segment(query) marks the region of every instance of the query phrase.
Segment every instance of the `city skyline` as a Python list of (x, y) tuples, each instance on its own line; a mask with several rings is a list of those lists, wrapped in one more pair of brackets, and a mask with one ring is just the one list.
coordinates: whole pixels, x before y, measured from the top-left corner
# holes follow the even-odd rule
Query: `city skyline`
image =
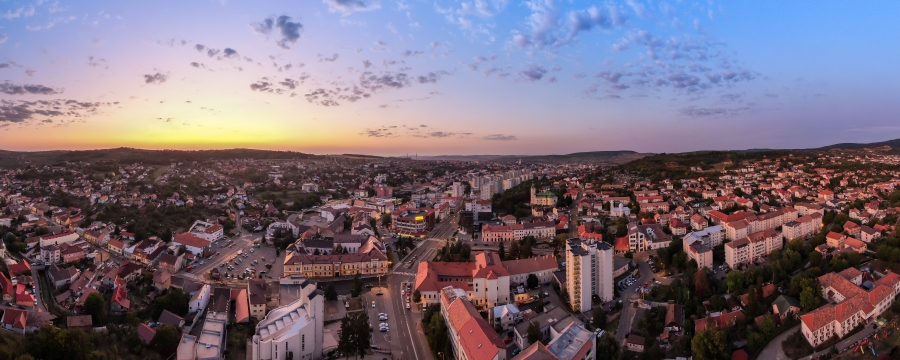
[(254, 148), (318, 153), (354, 153), (380, 155), (562, 154), (585, 151), (624, 150), (660, 152), (762, 148), (811, 148), (846, 142), (874, 142), (900, 138), (896, 78), (892, 60), (900, 54), (900, 47), (877, 39), (900, 29), (890, 16), (900, 5), (888, 2), (855, 4), (737, 3), (658, 1), (580, 2), (479, 0), (456, 2), (333, 0), (252, 4), (225, 1), (134, 3), (106, 3), (9, 0), (0, 5), (0, 146), (7, 150), (97, 149), (123, 146), (154, 149)]

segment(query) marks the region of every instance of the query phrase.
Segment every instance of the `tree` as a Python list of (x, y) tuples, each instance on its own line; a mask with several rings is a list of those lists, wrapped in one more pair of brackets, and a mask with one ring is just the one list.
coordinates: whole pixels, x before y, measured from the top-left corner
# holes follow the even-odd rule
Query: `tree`
[(362, 356), (364, 357), (371, 345), (371, 334), (368, 327), (368, 319), (365, 312), (358, 312), (347, 316), (342, 320), (339, 332), (339, 340), (338, 351), (348, 356)]
[(156, 333), (153, 339), (157, 352), (164, 356), (168, 356), (175, 352), (180, 340), (180, 331), (176, 326), (169, 324), (162, 324), (156, 329)]
[(528, 342), (532, 344), (542, 340), (543, 337), (541, 332), (541, 328), (539, 322), (532, 321), (529, 325), (527, 331), (527, 338)]
[(414, 290), (413, 294), (412, 299), (415, 303), (417, 303), (421, 302), (421, 294), (419, 290), (417, 289), (418, 290)]
[(811, 286), (804, 286), (800, 294), (801, 305), (804, 311), (811, 311), (819, 307), (820, 301), (819, 296), (815, 288)]
[(518, 242), (514, 241), (511, 244), (508, 255), (507, 254), (507, 259), (511, 260), (518, 259), (519, 257), (519, 247), (520, 249)]
[(324, 294), (326, 300), (329, 301), (336, 301), (338, 297), (335, 287), (333, 282), (329, 282), (326, 286)]
[(125, 317), (125, 322), (130, 325), (135, 327), (139, 325), (140, 323), (140, 319), (135, 311), (130, 311), (130, 310), (126, 312)]
[(728, 287), (729, 293), (738, 293), (744, 289), (744, 276), (742, 272), (738, 270), (730, 271), (726, 276), (725, 281)]
[(809, 253), (809, 261), (811, 266), (813, 267), (817, 267), (820, 265), (822, 258), (822, 254), (817, 251), (813, 251)]
[(152, 310), (151, 317), (157, 319), (162, 314), (163, 310), (167, 310), (179, 316), (186, 316), (189, 309), (189, 303), (190, 299), (188, 295), (184, 293), (181, 289), (173, 288), (166, 294), (156, 298), (151, 305)]
[(606, 314), (602, 307), (595, 307), (592, 312), (592, 317), (591, 324), (597, 329), (605, 329), (607, 320), (606, 318)]
[(94, 325), (104, 324), (106, 320), (107, 308), (107, 303), (102, 294), (96, 292), (89, 295), (83, 306), (85, 313), (92, 316), (92, 320)]
[(710, 286), (706, 268), (702, 268), (693, 275), (693, 281), (694, 289), (698, 296), (703, 297), (708, 293)]
[(709, 328), (696, 333), (691, 342), (691, 349), (694, 356), (697, 360), (707, 360), (730, 359), (729, 345), (724, 332), (720, 332), (714, 327), (707, 327)]
[(358, 272), (354, 277), (353, 282), (354, 280), (353, 286), (351, 290), (351, 296), (354, 297), (359, 297), (363, 290), (363, 285), (360, 274)]
[(530, 289), (534, 289), (538, 287), (539, 285), (539, 281), (538, 277), (534, 274), (529, 274), (526, 280), (526, 284)]
[(506, 256), (505, 251), (504, 242), (501, 241), (499, 245), (499, 247), (498, 256), (499, 256), (501, 261), (506, 260)]
[(619, 346), (614, 337), (607, 331), (603, 336), (597, 339), (597, 355), (596, 359), (617, 359), (619, 351)]
[(537, 313), (543, 313), (544, 311), (544, 304), (545, 298), (543, 292), (539, 292), (538, 299), (536, 304), (534, 307), (534, 311)]

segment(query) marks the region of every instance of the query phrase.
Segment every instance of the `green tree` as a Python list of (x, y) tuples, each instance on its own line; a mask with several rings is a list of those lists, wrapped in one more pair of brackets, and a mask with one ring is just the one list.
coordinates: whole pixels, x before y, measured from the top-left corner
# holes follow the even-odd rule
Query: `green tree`
[(696, 333), (691, 342), (691, 349), (694, 356), (697, 360), (710, 360), (729, 359), (731, 354), (725, 333), (719, 331), (714, 327), (707, 327), (709, 328)]
[(176, 326), (169, 324), (162, 324), (156, 329), (156, 333), (153, 339), (157, 352), (164, 356), (168, 356), (174, 353), (180, 341), (180, 331)]
[(726, 276), (725, 281), (728, 287), (729, 292), (735, 294), (743, 290), (744, 288), (744, 275), (740, 270), (736, 270), (729, 272)]
[(190, 297), (180, 289), (176, 288), (171, 288), (167, 294), (155, 298), (151, 306), (151, 318), (156, 319), (162, 314), (163, 310), (167, 310), (179, 316), (186, 316), (189, 309), (189, 305)]
[(421, 294), (419, 290), (417, 289), (418, 290), (414, 290), (413, 294), (412, 299), (415, 303), (417, 303), (421, 302)]
[(534, 274), (529, 274), (526, 280), (526, 284), (528, 288), (533, 289), (537, 288), (539, 285), (539, 281), (538, 277)]
[(615, 359), (619, 358), (619, 346), (614, 337), (607, 331), (603, 336), (597, 339), (597, 352), (597, 359)]
[(355, 297), (359, 297), (363, 290), (363, 284), (361, 279), (361, 275), (358, 273), (354, 276), (353, 281), (353, 286), (351, 290), (351, 296), (355, 298)]
[(499, 247), (498, 256), (499, 256), (501, 261), (506, 259), (505, 249), (504, 242), (501, 241), (499, 245)]
[(804, 311), (811, 311), (817, 308), (820, 304), (820, 300), (815, 288), (811, 286), (805, 286), (801, 292), (800, 297), (801, 305)]
[(592, 317), (591, 324), (597, 329), (605, 329), (607, 320), (605, 311), (601, 307), (597, 306), (592, 311)]
[(329, 301), (335, 301), (339, 298), (337, 293), (333, 282), (329, 282), (326, 286), (324, 294), (326, 300)]
[(85, 301), (83, 306), (85, 313), (92, 316), (92, 320), (94, 325), (104, 324), (106, 320), (107, 310), (107, 303), (102, 294), (98, 293), (91, 293)]
[(542, 340), (543, 337), (541, 331), (541, 327), (539, 322), (532, 321), (529, 325), (527, 331), (527, 338), (528, 342), (532, 344)]
[(358, 312), (347, 316), (342, 320), (339, 332), (339, 340), (338, 351), (348, 356), (359, 356), (364, 357), (371, 345), (371, 334), (368, 327), (368, 319), (365, 312)]

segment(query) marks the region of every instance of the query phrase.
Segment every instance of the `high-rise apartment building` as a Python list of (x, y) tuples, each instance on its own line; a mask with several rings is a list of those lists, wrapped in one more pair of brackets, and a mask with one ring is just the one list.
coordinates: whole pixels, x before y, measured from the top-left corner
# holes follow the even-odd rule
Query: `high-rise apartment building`
[(568, 239), (566, 251), (566, 284), (572, 310), (582, 312), (592, 309), (592, 296), (597, 295), (601, 301), (610, 301), (614, 298), (613, 285), (613, 247), (607, 243), (595, 240), (583, 240), (578, 238)]

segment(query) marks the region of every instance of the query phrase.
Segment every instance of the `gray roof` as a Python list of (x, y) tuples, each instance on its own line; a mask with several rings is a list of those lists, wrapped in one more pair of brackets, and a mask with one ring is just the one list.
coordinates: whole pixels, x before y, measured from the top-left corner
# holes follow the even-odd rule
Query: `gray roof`
[(795, 307), (800, 308), (801, 306), (800, 302), (798, 299), (785, 295), (781, 295), (774, 301), (773, 305), (776, 306), (780, 314), (786, 313), (791, 307)]
[(539, 322), (542, 329), (551, 324), (570, 316), (566, 311), (559, 307), (555, 307), (528, 320), (516, 325), (515, 328), (516, 332), (520, 334), (526, 334), (531, 321), (532, 322)]

